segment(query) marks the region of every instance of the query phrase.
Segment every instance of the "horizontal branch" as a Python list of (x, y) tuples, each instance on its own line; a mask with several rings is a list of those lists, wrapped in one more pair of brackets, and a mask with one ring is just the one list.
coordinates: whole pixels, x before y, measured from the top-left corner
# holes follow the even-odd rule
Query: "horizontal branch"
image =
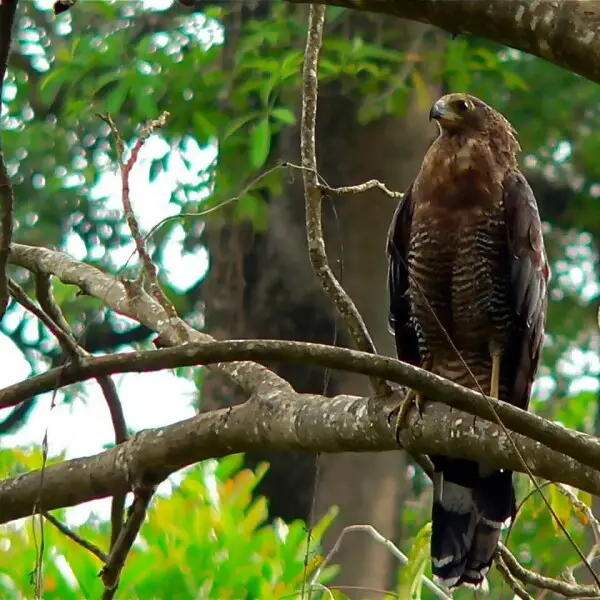
[[(388, 451), (397, 449), (393, 428), (387, 418), (391, 404), (398, 403), (398, 398), (390, 398), (387, 405), (379, 399), (344, 396), (325, 398), (321, 396), (272, 391), (236, 407), (205, 413), (169, 426), (140, 432), (123, 444), (91, 457), (74, 459), (46, 467), (42, 482), (39, 470), (0, 481), (0, 523), (32, 515), (32, 509), (48, 511), (130, 491), (131, 482), (158, 483), (174, 471), (201, 460), (235, 453), (262, 450), (295, 450), (315, 452), (351, 452)], [(473, 418), (438, 404), (431, 403), (425, 407), (423, 419), (415, 413), (408, 416), (409, 427), (402, 435), (402, 441), (411, 452), (427, 454), (441, 452), (478, 460), (484, 455), (491, 464), (519, 471), (523, 467), (497, 426), (483, 421), (473, 427)], [(514, 435), (535, 475), (564, 483), (600, 495), (600, 473), (522, 436)]]
[[(434, 25), (453, 34), (467, 33), (506, 45), (536, 56), (594, 81), (600, 81), (600, 2), (563, 0), (533, 2), (529, 0), (453, 0), (449, 1), (429, 0), (325, 0), (324, 4), (371, 12), (382, 13)], [(309, 4), (312, 0), (287, 0), (293, 3)]]
[[(383, 378), (421, 392), (424, 396), (495, 423), (495, 419), (486, 400), (479, 394), (426, 371), (391, 358), (328, 345), (276, 340), (230, 340), (199, 343), (158, 350), (122, 353), (88, 359), (82, 358), (79, 364), (60, 367), (0, 390), (0, 408), (12, 406), (29, 398), (56, 388), (102, 375), (130, 372), (147, 372), (184, 366), (191, 366), (217, 362), (248, 360), (301, 362)], [(593, 436), (569, 429), (503, 402), (489, 398), (506, 427), (593, 468), (600, 464), (600, 440)], [(278, 389), (269, 389), (267, 393), (278, 393)]]

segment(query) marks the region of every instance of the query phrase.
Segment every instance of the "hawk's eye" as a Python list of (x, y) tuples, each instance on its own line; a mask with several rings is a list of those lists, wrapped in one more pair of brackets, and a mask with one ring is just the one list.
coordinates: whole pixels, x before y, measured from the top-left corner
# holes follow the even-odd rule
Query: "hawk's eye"
[(465, 100), (458, 100), (456, 104), (457, 109), (461, 112), (466, 112), (469, 110), (470, 106), (469, 102)]

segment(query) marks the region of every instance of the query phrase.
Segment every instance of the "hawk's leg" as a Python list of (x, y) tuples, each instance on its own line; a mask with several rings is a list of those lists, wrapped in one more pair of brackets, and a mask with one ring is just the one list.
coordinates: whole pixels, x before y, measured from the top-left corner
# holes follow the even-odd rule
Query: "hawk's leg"
[[(422, 400), (421, 393), (410, 389), (407, 393), (402, 403), (396, 406), (390, 413), (388, 422), (391, 421), (391, 417), (397, 412), (396, 424), (395, 425), (396, 439), (400, 444), (399, 437), (399, 433), (412, 406), (415, 405), (420, 414), (422, 414)], [(425, 370), (430, 370), (431, 366), (431, 360), (425, 360), (420, 367)]]
[(490, 343), (490, 351), (492, 358), (492, 369), (491, 376), (490, 391), (489, 396), (495, 399), (499, 399), (499, 390), (500, 368), (501, 359), (502, 353), (501, 349), (497, 347), (494, 343)]
[(404, 424), (406, 418), (413, 404), (415, 405), (420, 414), (422, 414), (421, 406), (422, 402), (421, 393), (410, 389), (402, 403), (395, 408), (393, 412), (398, 411), (398, 415), (396, 420), (395, 431), (396, 440), (400, 443), (399, 436), (400, 431)]

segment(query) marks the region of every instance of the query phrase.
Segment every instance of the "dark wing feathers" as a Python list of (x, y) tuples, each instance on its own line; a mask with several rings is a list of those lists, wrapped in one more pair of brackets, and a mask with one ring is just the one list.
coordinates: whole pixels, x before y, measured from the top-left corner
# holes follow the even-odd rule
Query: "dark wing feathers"
[(420, 359), (419, 346), (416, 331), (411, 316), (410, 305), (407, 293), (409, 284), (408, 261), (408, 253), (413, 210), (412, 194), (410, 185), (399, 203), (394, 214), (387, 237), (388, 268), (388, 291), (390, 302), (388, 316), (389, 330), (394, 334), (398, 359), (416, 366), (420, 365)]
[(511, 301), (516, 319), (507, 350), (504, 355), (504, 369), (508, 370), (507, 377), (513, 384), (508, 401), (523, 409), (527, 408), (532, 384), (539, 362), (543, 342), (547, 303), (547, 289), (550, 272), (544, 247), (542, 227), (533, 191), (523, 175), (518, 170), (507, 174), (504, 181), (504, 196), (505, 216), (511, 265)]

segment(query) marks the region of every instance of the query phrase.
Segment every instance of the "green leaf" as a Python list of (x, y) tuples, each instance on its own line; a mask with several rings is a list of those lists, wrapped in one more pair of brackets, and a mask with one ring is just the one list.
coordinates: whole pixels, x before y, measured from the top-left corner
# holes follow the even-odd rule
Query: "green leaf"
[(430, 104), (431, 100), (430, 94), (426, 84), (421, 74), (417, 70), (413, 70), (411, 77), (416, 93), (418, 104), (422, 111)]
[(526, 91), (529, 89), (528, 85), (524, 79), (515, 72), (508, 69), (502, 69), (501, 71), (505, 84), (511, 89), (518, 89)]
[[(567, 526), (571, 511), (571, 503), (569, 499), (560, 492), (556, 485), (552, 484), (549, 488), (548, 500), (550, 505), (563, 525)], [(557, 523), (555, 518), (553, 516), (551, 519), (553, 527), (558, 534), (562, 531)]]
[(232, 121), (224, 130), (222, 134), (223, 141), (229, 137), (239, 130), (239, 129), (259, 115), (258, 111), (251, 111)]
[(252, 134), (251, 149), (251, 165), (255, 168), (260, 168), (265, 162), (269, 153), (271, 140), (270, 135), (270, 126), (268, 118), (263, 118), (255, 127)]
[(290, 109), (286, 107), (277, 107), (271, 110), (271, 114), (274, 118), (283, 123), (290, 125), (296, 124), (296, 118), (294, 112)]
[(194, 126), (194, 130), (197, 138), (201, 140), (205, 140), (216, 134), (215, 125), (210, 120), (206, 118), (203, 111), (200, 110), (193, 113), (192, 119)]
[(400, 581), (398, 593), (401, 598), (409, 600), (421, 600), (422, 578), (429, 555), (429, 551), (431, 535), (431, 522), (428, 522), (419, 532), (414, 539), (408, 558), (408, 562), (402, 569), (400, 575)]
[(142, 118), (145, 119), (152, 119), (156, 118), (159, 114), (159, 110), (157, 105), (152, 95), (148, 93), (142, 93), (136, 97), (136, 106), (139, 111)]
[(104, 106), (106, 112), (115, 117), (120, 112), (129, 92), (129, 88), (124, 81), (116, 88), (112, 91), (106, 99)]
[(248, 193), (239, 198), (236, 204), (235, 217), (241, 220), (249, 220), (257, 231), (265, 230), (267, 221), (267, 212), (266, 205), (263, 199), (255, 195)]
[(123, 79), (123, 74), (120, 72), (115, 70), (99, 77), (95, 79), (94, 83), (94, 87), (91, 93), (94, 97), (106, 86), (112, 82), (119, 81)]
[(47, 105), (52, 104), (56, 97), (61, 87), (64, 83), (68, 74), (66, 69), (56, 68), (49, 73), (42, 81), (39, 88), (39, 94), (42, 101)]

